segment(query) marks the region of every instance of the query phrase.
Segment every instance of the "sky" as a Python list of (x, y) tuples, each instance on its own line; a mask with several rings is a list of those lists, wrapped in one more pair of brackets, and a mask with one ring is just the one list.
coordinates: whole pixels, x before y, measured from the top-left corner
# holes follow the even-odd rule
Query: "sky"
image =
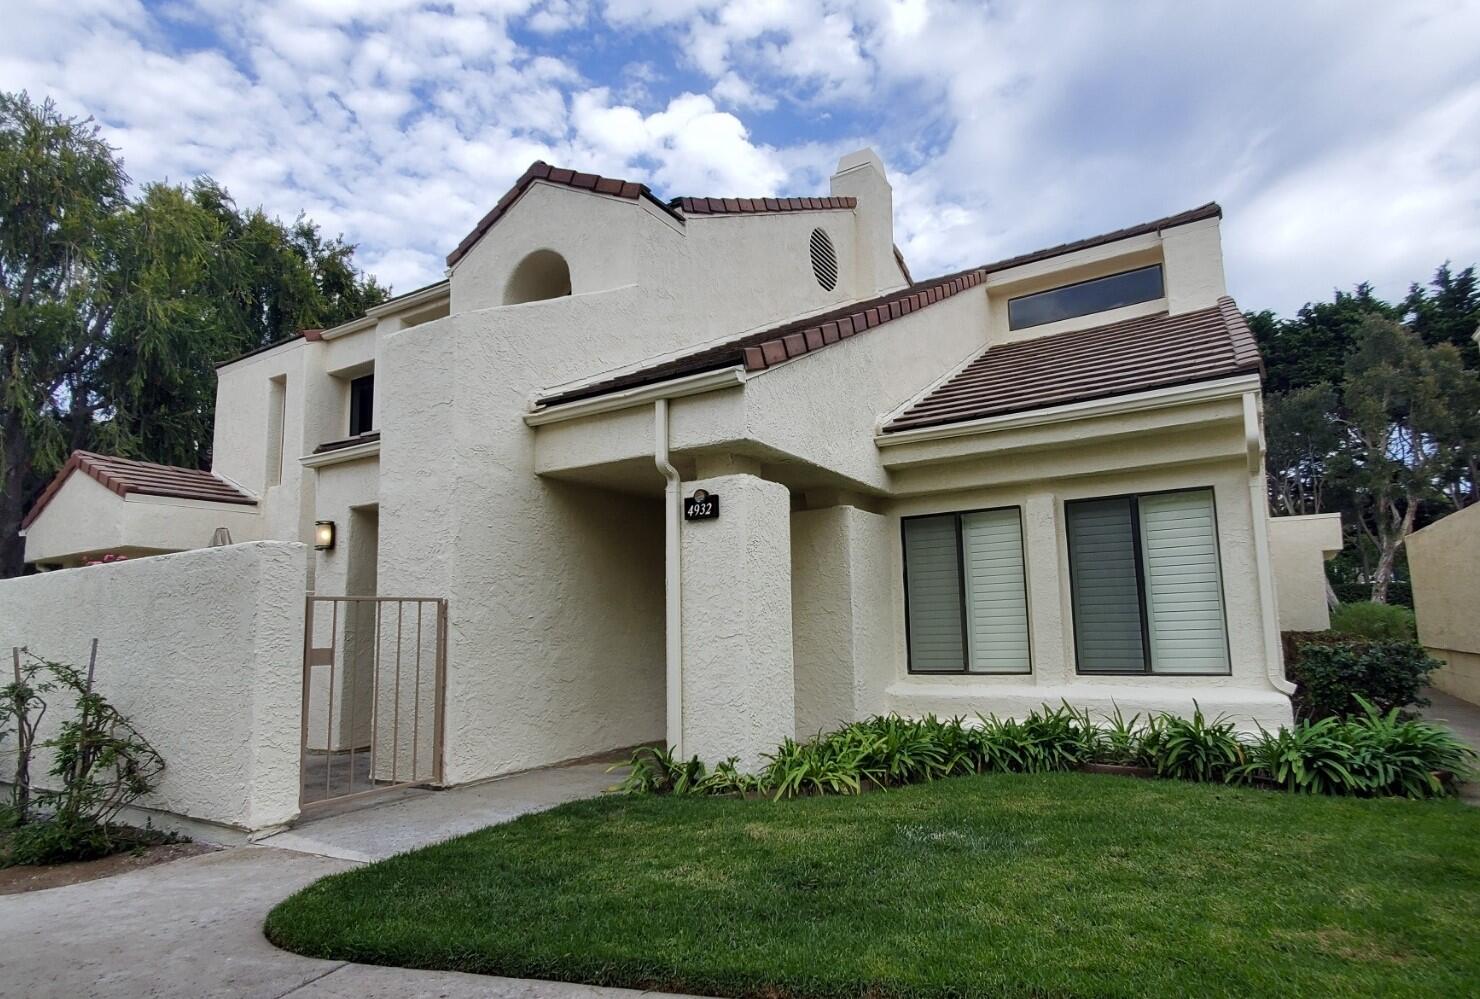
[(1364, 279), (1392, 299), (1447, 260), (1464, 267), (1480, 257), (1480, 0), (1379, 2), (952, 2), (948, 0), (444, 0), (7, 0), (0, 38), (0, 89), (53, 98), (65, 113), (95, 117), (136, 183), (215, 176), (244, 208), (258, 205), (287, 220), (302, 213), (359, 246), (359, 265), (402, 292), (442, 278), (445, 255), (534, 159), (649, 184), (660, 197), (823, 194), (839, 156), (866, 145), (879, 151), (895, 188), (896, 238), (917, 279), (1164, 216), (1214, 199), (1222, 204), (1227, 283), (1242, 307), (1287, 313)]

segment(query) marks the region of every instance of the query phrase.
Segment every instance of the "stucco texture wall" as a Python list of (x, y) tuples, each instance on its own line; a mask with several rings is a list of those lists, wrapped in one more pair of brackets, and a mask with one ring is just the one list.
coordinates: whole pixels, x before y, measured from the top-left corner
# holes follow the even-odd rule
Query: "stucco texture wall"
[[(167, 764), (158, 789), (139, 803), (146, 808), (239, 832), (263, 830), (290, 821), (298, 811), (300, 712), (305, 546), (297, 543), (258, 542), (173, 554), (0, 581), (0, 648), (24, 647), (38, 657), (85, 667), (91, 638), (100, 640), (95, 685), (159, 751)], [(58, 702), (48, 712), (41, 737), (48, 737), (68, 711)]]
[(1272, 569), (1275, 581), (1279, 623), (1282, 631), (1316, 631), (1329, 629), (1330, 621), (1324, 562), (1341, 550), (1343, 542), (1339, 513), (1304, 516), (1271, 517), (1269, 521), (1269, 538)]
[(795, 512), (791, 519), (792, 622), (795, 680), (796, 736), (801, 739), (884, 710), (884, 691), (894, 674), (893, 622), (876, 611), (891, 600), (889, 565), (890, 518), (845, 505)]
[(744, 473), (704, 478), (685, 486), (688, 492), (702, 489), (721, 498), (720, 516), (714, 520), (686, 522), (681, 530), (683, 614), (683, 753), (711, 762), (737, 756), (743, 769), (757, 769), (763, 756), (795, 732), (791, 589), (787, 584), (792, 562), (789, 493), (785, 487)]
[(449, 600), (446, 754), (448, 783), (459, 783), (664, 737), (663, 540), (660, 504), (656, 499), (549, 481), (535, 475), (531, 432), (520, 420), (530, 387), (575, 376), (597, 357), (632, 360), (640, 345), (629, 333), (654, 317), (652, 297), (627, 289), (459, 314), (386, 337), (377, 382), (382, 408), (379, 590), (386, 595), (446, 596)]
[(1448, 665), (1433, 675), (1433, 683), (1439, 689), (1474, 703), (1480, 703), (1480, 595), (1475, 587), (1477, 568), (1480, 564), (1480, 505), (1473, 505), (1412, 534), (1406, 543), (1420, 643)]

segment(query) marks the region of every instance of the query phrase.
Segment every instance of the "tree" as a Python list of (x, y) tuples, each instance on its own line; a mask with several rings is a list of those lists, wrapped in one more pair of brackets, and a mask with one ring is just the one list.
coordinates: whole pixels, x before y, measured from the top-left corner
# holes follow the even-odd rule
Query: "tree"
[(1265, 400), (1266, 460), (1271, 503), (1275, 513), (1285, 515), (1303, 515), (1323, 512), (1328, 462), (1342, 441), (1333, 417), (1338, 403), (1336, 392), (1329, 384), (1323, 383), (1269, 396)]
[(1326, 383), (1339, 388), (1344, 376), (1344, 365), (1355, 345), (1357, 330), (1369, 316), (1400, 319), (1400, 311), (1375, 296), (1370, 284), (1363, 282), (1351, 292), (1336, 291), (1332, 302), (1306, 303), (1292, 320), (1281, 320), (1269, 311), (1247, 314), (1248, 319), (1266, 365), (1265, 390), (1282, 393)]
[(1480, 285), (1473, 265), (1453, 274), (1447, 261), (1437, 269), (1427, 289), (1414, 282), (1402, 305), (1402, 311), (1410, 328), (1429, 346), (1448, 342), (1459, 349), (1466, 367), (1480, 371), (1480, 351), (1473, 338), (1480, 325)]
[(288, 227), (257, 209), (243, 212), (210, 177), (186, 185), (146, 184), (132, 201), (122, 166), (90, 120), (63, 117), (52, 103), (0, 92), (0, 389), (0, 578), (21, 572), (23, 549), (16, 532), (25, 509), (72, 449), (85, 448), (191, 467), (209, 467), (216, 363), (311, 327), (338, 325), (387, 298), (387, 289), (353, 269), (354, 246), (325, 236), (304, 216)]
[(1450, 343), (1427, 348), (1417, 335), (1392, 320), (1372, 314), (1357, 328), (1353, 350), (1345, 365), (1338, 424), (1345, 440), (1331, 464), (1331, 475), (1352, 490), (1356, 500), (1354, 514), (1358, 527), (1378, 551), (1371, 599), (1384, 603), (1400, 548), (1415, 526), (1422, 502), (1445, 499), (1441, 486), (1464, 450), (1463, 427), (1465, 408), (1477, 403), (1475, 374), (1464, 369), (1458, 350)]
[(17, 534), (34, 477), (60, 465), (77, 422), (91, 420), (92, 395), (83, 388), (91, 368), (98, 363), (116, 303), (109, 278), (118, 246), (127, 179), (121, 165), (91, 122), (61, 116), (50, 100), (36, 106), (26, 95), (0, 94), (0, 380), (0, 577), (17, 574), (22, 563), (23, 541)]

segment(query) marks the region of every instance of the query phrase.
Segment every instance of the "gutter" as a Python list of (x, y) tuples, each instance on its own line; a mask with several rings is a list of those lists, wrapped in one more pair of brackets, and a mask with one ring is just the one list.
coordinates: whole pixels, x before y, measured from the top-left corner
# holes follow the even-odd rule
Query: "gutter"
[(689, 396), (742, 385), (748, 378), (742, 365), (733, 366), (672, 379), (658, 383), (640, 386), (553, 406), (539, 406), (537, 401), (523, 418), (527, 426), (536, 427), (635, 407), (658, 401)]
[(1257, 391), (1243, 393), (1243, 417), (1249, 478), (1250, 506), (1257, 574), (1259, 579), (1260, 607), (1263, 620), (1264, 642), (1268, 679), (1276, 690), (1289, 696), (1295, 694), (1296, 686), (1284, 677), (1283, 651), (1280, 637), (1268, 533), (1268, 506), (1263, 459), (1264, 451)]
[(669, 403), (667, 398), (658, 398), (654, 403), (654, 459), (657, 469), (664, 476), (665, 578), (666, 741), (676, 757), (683, 759), (682, 624), (680, 522), (682, 512), (681, 477), (669, 459)]

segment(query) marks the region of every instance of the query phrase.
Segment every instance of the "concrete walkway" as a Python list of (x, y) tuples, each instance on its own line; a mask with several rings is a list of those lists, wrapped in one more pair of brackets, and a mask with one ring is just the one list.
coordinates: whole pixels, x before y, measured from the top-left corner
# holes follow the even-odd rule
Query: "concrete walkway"
[[(1426, 688), (1422, 695), (1431, 702), (1421, 713), (1424, 719), (1447, 726), (1456, 736), (1480, 753), (1480, 707), (1452, 696), (1434, 688)], [(1461, 800), (1472, 805), (1480, 806), (1480, 781), (1471, 781), (1458, 787), (1458, 796)]]
[(272, 838), (274, 846), (238, 847), (96, 881), (0, 898), (0, 995), (22, 997), (247, 997), (251, 999), (373, 999), (394, 997), (532, 999), (633, 999), (642, 993), (558, 983), (376, 967), (299, 957), (272, 947), (261, 934), (265, 915), (279, 900), (322, 877), (353, 868), (364, 858), (378, 858), (599, 792), (612, 783), (600, 764), (552, 769), (444, 792), (425, 794), (323, 820)]
[(570, 801), (598, 796), (620, 779), (620, 775), (606, 774), (608, 763), (590, 763), (539, 770), (446, 791), (417, 791), (389, 802), (317, 820), (262, 840), (259, 845), (360, 862), (371, 862)]

